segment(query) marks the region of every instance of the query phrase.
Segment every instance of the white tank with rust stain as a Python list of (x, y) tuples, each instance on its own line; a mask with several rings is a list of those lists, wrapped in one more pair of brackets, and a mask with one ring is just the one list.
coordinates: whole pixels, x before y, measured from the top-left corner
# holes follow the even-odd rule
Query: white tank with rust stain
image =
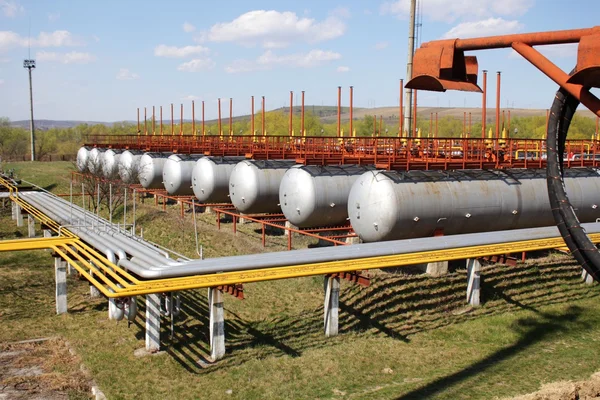
[(375, 168), (366, 166), (355, 165), (309, 166), (297, 165), (286, 171), (281, 182), (279, 192), (279, 201), (285, 217), (294, 225), (301, 228), (333, 226), (345, 225), (348, 217), (348, 196), (354, 182), (365, 172)]
[(281, 212), (279, 204), (279, 187), (282, 179), (286, 171), (296, 164), (294, 160), (245, 160), (238, 163), (233, 170), (230, 177), (229, 186), (230, 199), (233, 204), (240, 212), (247, 213), (276, 213)]
[(163, 189), (163, 170), (168, 158), (173, 153), (166, 153), (148, 152), (141, 155), (138, 171), (138, 178), (141, 185), (146, 189)]
[(238, 163), (246, 158), (242, 156), (222, 157), (212, 156), (199, 159), (194, 167), (192, 174), (192, 185), (194, 194), (199, 201), (203, 203), (229, 203), (229, 181), (231, 174), (237, 163)]
[(87, 165), (87, 169), (89, 173), (96, 175), (102, 174), (102, 170), (103, 154), (105, 151), (105, 149), (99, 148), (92, 148), (88, 154)]
[(91, 148), (87, 146), (83, 146), (78, 150), (77, 155), (76, 162), (76, 166), (79, 172), (87, 172), (88, 168), (88, 164), (89, 154)]
[(192, 182), (192, 172), (196, 162), (204, 156), (202, 155), (171, 154), (167, 159), (163, 168), (163, 184), (168, 193), (172, 195), (184, 196), (185, 195), (193, 195), (193, 191), (191, 186)]
[[(509, 169), (505, 170), (416, 171), (400, 172), (372, 171), (364, 174), (353, 184), (348, 201), (348, 212), (353, 229), (364, 242), (433, 236), (437, 230), (447, 235), (548, 226), (555, 224), (549, 204), (545, 169)], [(586, 168), (565, 169), (565, 184), (567, 192), (581, 222), (591, 222), (600, 217), (600, 175), (598, 169)]]
[(119, 159), (123, 150), (117, 149), (107, 149), (102, 155), (102, 172), (104, 177), (108, 179), (114, 178), (118, 176), (119, 168)]
[(121, 179), (124, 183), (131, 184), (138, 182), (138, 178), (139, 162), (141, 157), (143, 153), (137, 150), (126, 150), (121, 153), (119, 160), (119, 175)]

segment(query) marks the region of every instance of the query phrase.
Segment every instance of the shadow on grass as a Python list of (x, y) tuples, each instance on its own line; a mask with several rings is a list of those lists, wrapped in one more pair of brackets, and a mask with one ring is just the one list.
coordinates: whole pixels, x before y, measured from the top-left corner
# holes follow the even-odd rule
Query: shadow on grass
[[(498, 351), (464, 369), (452, 374), (438, 379), (420, 388), (414, 390), (398, 398), (401, 399), (416, 399), (427, 398), (467, 379), (485, 372), (489, 368), (501, 362), (510, 358), (526, 348), (551, 336), (558, 333), (573, 329), (581, 330), (587, 328), (587, 324), (577, 321), (583, 310), (575, 306), (570, 306), (564, 313), (547, 314), (536, 311), (539, 316), (542, 317), (542, 321), (530, 318), (523, 318), (516, 321), (514, 329), (520, 334), (520, 339), (513, 344)], [(566, 329), (565, 324), (571, 325)]]
[[(168, 354), (190, 373), (203, 374), (219, 369), (243, 364), (249, 361), (271, 357), (300, 357), (306, 351), (340, 344), (345, 335), (384, 335), (395, 340), (409, 342), (411, 335), (474, 319), (506, 313), (521, 309), (537, 312), (539, 307), (599, 296), (598, 286), (586, 286), (581, 283), (580, 268), (574, 261), (563, 258), (556, 260), (549, 259), (536, 264), (526, 263), (515, 266), (489, 265), (482, 267), (482, 307), (471, 308), (466, 305), (466, 270), (460, 269), (439, 279), (421, 275), (378, 272), (368, 289), (343, 282), (340, 298), (339, 338), (326, 338), (323, 331), (323, 306), (289, 315), (281, 315), (274, 309), (270, 315), (249, 320), (231, 310), (226, 304), (237, 300), (225, 295), (226, 318), (225, 323), (227, 357), (214, 364), (210, 363), (208, 304), (203, 291), (197, 290), (182, 292), (182, 313), (175, 318), (174, 333), (171, 338), (169, 317), (162, 317), (161, 343)], [(462, 379), (493, 361), (508, 357), (528, 345), (560, 329), (562, 322), (575, 321), (581, 310), (571, 309), (569, 315), (542, 315), (545, 323), (538, 325), (525, 318), (518, 323), (524, 337), (519, 343), (504, 350), (473, 368), (452, 378), (448, 378), (429, 390), (441, 390), (442, 386)], [(145, 305), (141, 298), (138, 302), (139, 317), (136, 321), (138, 339), (144, 339)]]

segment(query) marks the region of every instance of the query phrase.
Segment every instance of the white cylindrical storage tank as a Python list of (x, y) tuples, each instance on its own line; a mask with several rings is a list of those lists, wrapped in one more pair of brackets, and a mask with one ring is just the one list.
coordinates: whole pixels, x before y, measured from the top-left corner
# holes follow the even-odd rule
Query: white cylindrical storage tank
[(91, 174), (98, 175), (102, 174), (103, 153), (105, 152), (105, 149), (97, 148), (92, 148), (88, 154), (87, 165), (87, 169)]
[(199, 201), (203, 203), (222, 203), (229, 202), (229, 181), (231, 174), (237, 163), (245, 159), (243, 156), (221, 157), (210, 156), (199, 159), (194, 167), (192, 174), (192, 185), (194, 194)]
[(105, 178), (111, 179), (117, 177), (119, 172), (119, 160), (122, 150), (118, 149), (107, 149), (102, 156), (102, 172)]
[(279, 201), (285, 217), (294, 225), (301, 228), (318, 227), (342, 225), (346, 223), (348, 216), (348, 208), (347, 203), (349, 193), (353, 184), (360, 176), (371, 168), (366, 166), (354, 165), (310, 166), (297, 165), (288, 170), (284, 175), (280, 185), (279, 194)]
[[(368, 242), (432, 236), (438, 231), (446, 235), (548, 226), (555, 224), (549, 204), (545, 169), (511, 169), (504, 170), (420, 171), (397, 172), (373, 171), (364, 174), (353, 184), (348, 201), (348, 211), (352, 227), (363, 241)], [(565, 169), (565, 183), (567, 192), (581, 222), (590, 222), (600, 218), (600, 176), (598, 170), (590, 168)]]
[(229, 187), (230, 200), (239, 211), (245, 213), (276, 213), (281, 211), (279, 205), (279, 187), (284, 174), (290, 168), (295, 165), (295, 161), (291, 160), (245, 160), (238, 163), (234, 168), (230, 176)]
[(76, 162), (76, 166), (79, 172), (87, 172), (88, 168), (88, 164), (89, 154), (91, 148), (87, 146), (83, 146), (78, 150), (77, 155)]
[(137, 150), (126, 150), (121, 153), (119, 160), (119, 175), (121, 179), (124, 183), (130, 184), (138, 182), (138, 177), (139, 165), (140, 159), (143, 153)]
[(141, 185), (146, 189), (163, 189), (163, 170), (168, 158), (173, 153), (160, 153), (148, 152), (141, 155), (138, 171), (138, 178)]
[(168, 193), (172, 195), (177, 195), (181, 196), (186, 195), (193, 195), (193, 191), (191, 186), (192, 172), (197, 161), (204, 156), (201, 155), (173, 154), (167, 158), (163, 168), (163, 184)]

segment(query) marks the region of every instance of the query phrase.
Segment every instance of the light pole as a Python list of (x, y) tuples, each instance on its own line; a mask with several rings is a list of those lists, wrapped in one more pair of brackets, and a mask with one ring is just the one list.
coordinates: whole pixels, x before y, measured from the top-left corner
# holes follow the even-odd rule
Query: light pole
[(29, 77), (30, 104), (30, 124), (31, 146), (31, 161), (35, 161), (35, 150), (34, 127), (33, 101), (32, 82), (32, 69), (36, 68), (36, 63), (34, 59), (25, 59), (23, 63), (23, 67), (28, 69)]

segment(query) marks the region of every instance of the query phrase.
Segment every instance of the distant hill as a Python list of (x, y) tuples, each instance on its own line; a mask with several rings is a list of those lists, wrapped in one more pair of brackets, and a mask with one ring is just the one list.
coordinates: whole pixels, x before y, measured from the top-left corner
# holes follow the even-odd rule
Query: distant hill
[[(437, 113), (440, 119), (448, 116), (462, 119), (465, 112), (468, 118), (469, 112), (473, 123), (481, 122), (481, 108), (476, 108), (421, 107), (418, 110), (418, 118), (430, 118), (432, 113)], [(36, 129), (45, 130), (53, 128), (71, 128), (81, 124), (95, 125), (99, 124), (110, 126), (116, 123), (127, 123), (135, 125), (137, 121), (102, 122), (96, 121), (54, 120), (35, 120)], [(382, 116), (386, 123), (397, 123), (400, 110), (396, 107), (358, 108), (353, 108), (353, 120), (359, 120), (368, 115)], [(331, 106), (305, 105), (305, 112), (315, 114), (322, 123), (335, 123), (337, 119), (337, 106)], [(510, 110), (511, 118), (518, 117), (545, 116), (547, 110), (539, 109), (514, 109), (503, 109), (507, 115)], [(29, 119), (19, 121), (11, 121), (11, 126), (29, 128)], [(349, 122), (349, 107), (342, 107), (341, 122)], [(493, 121), (495, 117), (495, 108), (487, 108), (487, 121)], [(594, 118), (594, 114), (586, 109), (581, 109), (576, 112), (585, 117)], [(293, 106), (294, 117), (299, 117), (301, 113), (301, 106)], [(250, 118), (250, 114), (233, 117), (233, 121), (245, 120)], [(289, 107), (281, 107), (270, 111), (289, 112)], [(207, 124), (217, 123), (217, 119), (206, 120)], [(227, 124), (229, 117), (224, 115), (222, 122)], [(184, 119), (184, 123), (191, 123), (190, 119)], [(169, 121), (166, 117), (163, 124), (167, 125)], [(178, 119), (174, 122), (178, 124)]]

